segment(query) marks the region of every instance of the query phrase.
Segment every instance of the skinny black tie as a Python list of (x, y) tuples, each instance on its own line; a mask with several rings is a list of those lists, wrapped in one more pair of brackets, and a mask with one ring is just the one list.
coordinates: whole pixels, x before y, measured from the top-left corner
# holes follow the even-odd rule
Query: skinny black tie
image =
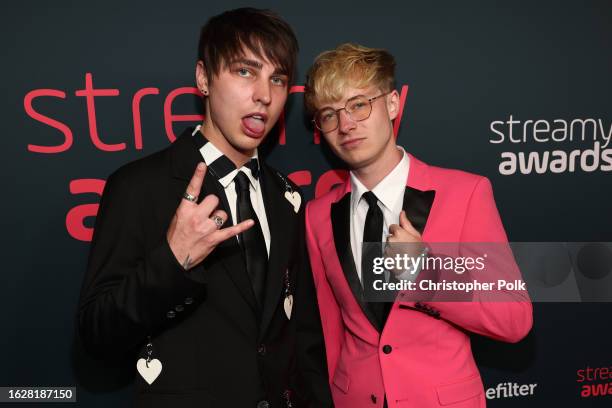
[[(385, 312), (385, 304), (379, 300), (380, 294), (373, 289), (374, 279), (384, 279), (384, 275), (375, 275), (373, 271), (374, 258), (378, 257), (382, 257), (382, 238), (384, 219), (382, 211), (378, 205), (378, 200), (374, 193), (368, 191), (362, 196), (368, 204), (369, 208), (366, 217), (363, 236), (364, 246), (362, 254), (362, 277), (365, 295), (371, 309), (382, 327), (386, 319)], [(370, 243), (367, 247), (364, 243)]]
[(245, 258), (247, 271), (250, 277), (256, 299), (261, 311), (264, 296), (268, 258), (265, 240), (259, 221), (251, 203), (250, 194), (250, 182), (247, 175), (240, 170), (234, 178), (237, 197), (237, 217), (239, 222), (249, 219), (255, 220), (255, 225), (247, 230), (240, 234), (240, 240)]

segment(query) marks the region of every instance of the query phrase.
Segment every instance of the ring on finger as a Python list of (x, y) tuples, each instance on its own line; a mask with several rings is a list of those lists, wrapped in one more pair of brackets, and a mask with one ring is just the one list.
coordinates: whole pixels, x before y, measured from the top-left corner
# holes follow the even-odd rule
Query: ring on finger
[(221, 228), (225, 221), (223, 218), (217, 215), (213, 215), (211, 218), (215, 224), (217, 228), (217, 229)]
[(184, 199), (191, 202), (195, 203), (196, 202), (198, 197), (190, 194), (188, 192), (184, 192), (183, 195), (183, 199)]

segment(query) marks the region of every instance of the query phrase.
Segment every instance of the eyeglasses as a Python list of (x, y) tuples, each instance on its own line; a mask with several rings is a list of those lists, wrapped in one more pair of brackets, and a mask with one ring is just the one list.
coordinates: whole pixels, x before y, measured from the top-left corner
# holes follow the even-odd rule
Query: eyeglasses
[(356, 121), (362, 121), (368, 119), (372, 110), (372, 102), (379, 98), (388, 94), (390, 92), (387, 92), (375, 97), (369, 98), (363, 95), (359, 95), (351, 98), (348, 100), (343, 108), (335, 109), (327, 107), (321, 109), (315, 113), (313, 121), (316, 127), (321, 131), (327, 133), (336, 130), (339, 125), (339, 114), (341, 110), (345, 110), (351, 120)]

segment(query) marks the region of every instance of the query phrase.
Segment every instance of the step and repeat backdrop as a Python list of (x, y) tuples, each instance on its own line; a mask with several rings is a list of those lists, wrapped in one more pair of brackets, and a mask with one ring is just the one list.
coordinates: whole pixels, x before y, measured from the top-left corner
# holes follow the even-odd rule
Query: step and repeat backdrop
[[(397, 88), (401, 95), (402, 112), (395, 124), (398, 142), (418, 158), (431, 164), (478, 173), (491, 178), (498, 207), (511, 242), (612, 242), (612, 156), (611, 73), (612, 5), (609, 1), (353, 2), (246, 2), (163, 1), (131, 2), (37, 1), (2, 5), (2, 74), (2, 230), (0, 386), (76, 387), (77, 407), (129, 407), (131, 400), (131, 379), (117, 362), (98, 362), (84, 354), (74, 336), (75, 313), (98, 205), (107, 176), (121, 165), (168, 146), (184, 128), (201, 122), (201, 101), (194, 82), (199, 29), (209, 17), (227, 9), (244, 6), (274, 9), (293, 26), (300, 42), (298, 74), (283, 115), (264, 150), (269, 162), (301, 185), (308, 199), (323, 194), (347, 175), (305, 117), (302, 97), (306, 71), (317, 53), (348, 41), (388, 49), (397, 58)], [(482, 374), (489, 407), (574, 407), (609, 406), (612, 402), (612, 305), (605, 299), (578, 299), (568, 302), (534, 302), (534, 326), (527, 338), (516, 344), (505, 344), (474, 336), (472, 346)], [(609, 267), (584, 277), (567, 246), (560, 245), (551, 262), (541, 261), (554, 285), (556, 276), (569, 276), (602, 287), (612, 288), (612, 272)]]

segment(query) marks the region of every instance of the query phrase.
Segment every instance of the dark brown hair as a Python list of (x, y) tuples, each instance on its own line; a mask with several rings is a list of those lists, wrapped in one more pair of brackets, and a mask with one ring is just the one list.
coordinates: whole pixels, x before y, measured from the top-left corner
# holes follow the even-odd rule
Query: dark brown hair
[(202, 27), (198, 49), (198, 57), (203, 63), (207, 71), (210, 82), (224, 68), (235, 59), (241, 56), (246, 48), (259, 58), (266, 59), (279, 68), (289, 77), (289, 83), (293, 81), (296, 64), (298, 45), (296, 37), (290, 26), (275, 13), (271, 11), (252, 8), (240, 8), (222, 13), (209, 19), (207, 23)]

